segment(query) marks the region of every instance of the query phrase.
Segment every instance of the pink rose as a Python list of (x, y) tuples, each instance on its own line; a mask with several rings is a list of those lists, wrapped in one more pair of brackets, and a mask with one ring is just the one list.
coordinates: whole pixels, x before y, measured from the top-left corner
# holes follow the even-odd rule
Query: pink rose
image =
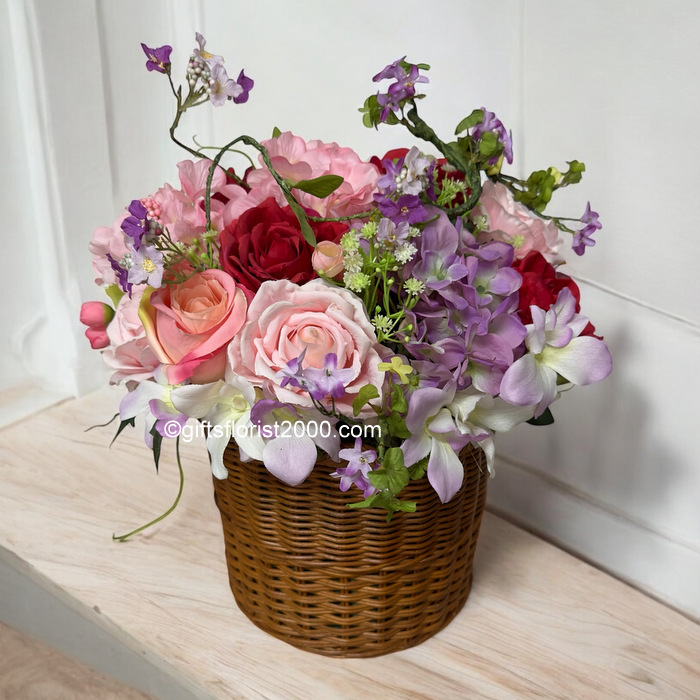
[[(352, 378), (346, 384), (346, 396), (336, 400), (336, 407), (346, 415), (352, 416), (352, 401), (362, 386), (372, 384), (381, 391), (385, 373), (379, 371), (378, 364), (383, 360), (384, 348), (378, 343), (373, 327), (361, 301), (351, 292), (320, 280), (313, 280), (300, 287), (286, 280), (264, 281), (249, 306), (247, 322), (229, 345), (228, 358), (230, 370), (257, 386), (268, 386), (279, 401), (305, 407), (313, 405), (306, 391), (289, 386), (282, 388), (276, 373), (307, 349), (302, 366), (322, 368), (327, 353), (336, 353), (338, 369), (352, 369)], [(374, 415), (369, 409), (361, 414), (362, 419)]]
[(217, 269), (211, 269), (195, 274), (182, 284), (167, 286), (152, 293), (150, 297), (143, 300), (140, 316), (144, 324), (146, 336), (150, 345), (163, 367), (169, 384), (178, 384), (191, 377), (194, 383), (207, 383), (223, 378), (226, 358), (224, 351), (225, 347), (242, 327), (246, 317), (247, 301), (242, 290), (227, 273)]
[(110, 254), (116, 261), (121, 260), (128, 251), (125, 235), (121, 229), (121, 224), (128, 215), (125, 213), (116, 219), (112, 226), (99, 227), (95, 231), (88, 248), (93, 255), (93, 268), (97, 276), (94, 283), (105, 286), (116, 284), (116, 278), (106, 254)]
[[(335, 143), (326, 144), (318, 140), (307, 141), (287, 131), (278, 137), (264, 141), (262, 145), (268, 150), (273, 167), (283, 178), (295, 181), (315, 178), (329, 173), (343, 177), (344, 181), (339, 188), (326, 198), (321, 199), (294, 189), (294, 194), (302, 205), (316, 211), (320, 216), (331, 217), (348, 216), (370, 210), (374, 204), (373, 195), (376, 190), (379, 173), (374, 165), (362, 161), (352, 149), (341, 147)], [(252, 190), (243, 198), (235, 198), (227, 204), (224, 213), (224, 220), (227, 225), (238, 218), (242, 212), (260, 203), (272, 195), (282, 207), (287, 203), (269, 170), (264, 167), (250, 172), (246, 179)]]
[(152, 378), (155, 370), (159, 364), (158, 359), (150, 347), (141, 321), (138, 313), (144, 286), (133, 288), (132, 298), (126, 294), (122, 297), (117, 306), (114, 318), (107, 328), (107, 333), (110, 344), (103, 353), (103, 358), (107, 366), (116, 371), (110, 379), (110, 383), (117, 384), (125, 380), (139, 382)]
[(331, 241), (320, 241), (317, 245), (312, 256), (312, 266), (317, 273), (321, 273), (330, 278), (336, 278), (344, 271), (343, 253), (340, 245)]
[(550, 263), (556, 265), (564, 261), (558, 253), (562, 241), (558, 236), (558, 229), (552, 221), (547, 222), (535, 215), (523, 205), (515, 201), (506, 186), (500, 183), (495, 184), (488, 180), (484, 185), (478, 206), (474, 209), (473, 216), (485, 215), (487, 219), (487, 230), (480, 233), (477, 238), (479, 242), (494, 240), (504, 241), (513, 245), (516, 260), (523, 259), (530, 251), (538, 251)]

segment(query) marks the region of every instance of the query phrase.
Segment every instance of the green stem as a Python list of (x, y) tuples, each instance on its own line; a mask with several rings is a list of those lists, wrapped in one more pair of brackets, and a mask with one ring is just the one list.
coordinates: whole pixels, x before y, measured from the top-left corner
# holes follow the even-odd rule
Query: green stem
[(479, 169), (463, 154), (456, 143), (444, 143), (430, 126), (419, 116), (414, 102), (400, 123), (408, 129), (411, 134), (434, 145), (445, 157), (447, 161), (465, 175), (466, 182), (471, 191), (469, 197), (465, 197), (465, 202), (457, 207), (453, 208), (438, 207), (452, 217), (459, 216), (470, 211), (477, 203), (481, 194), (481, 178)]
[(308, 243), (315, 247), (316, 243), (315, 235), (308, 221), (304, 210), (294, 197), (286, 180), (280, 176), (274, 168), (266, 148), (254, 139), (246, 135), (241, 135), (224, 146), (216, 155), (209, 170), (206, 186), (205, 203), (205, 209), (207, 228), (211, 229), (211, 185), (214, 171), (224, 154), (228, 151), (237, 143), (241, 142), (259, 151), (265, 164), (283, 193), (290, 207), (298, 219), (303, 236)]
[(178, 504), (182, 495), (184, 486), (184, 474), (181, 462), (179, 447), (180, 436), (176, 440), (176, 452), (180, 481), (178, 493), (171, 507), (160, 516), (146, 524), (126, 534), (119, 536), (113, 535), (113, 541), (125, 542), (129, 538), (147, 529), (163, 520), (174, 511)]
[(373, 212), (362, 212), (360, 213), (346, 216), (336, 217), (329, 217), (311, 216), (307, 216), (308, 220), (316, 222), (339, 222), (357, 219), (369, 218)]

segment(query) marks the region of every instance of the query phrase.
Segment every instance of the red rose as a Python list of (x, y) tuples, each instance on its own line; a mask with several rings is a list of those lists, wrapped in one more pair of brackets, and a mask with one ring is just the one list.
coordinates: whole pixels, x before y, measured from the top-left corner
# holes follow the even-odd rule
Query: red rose
[[(222, 231), (220, 237), (221, 248), (220, 261), (222, 268), (240, 285), (253, 293), (267, 280), (287, 279), (301, 285), (316, 277), (312, 264), (313, 249), (303, 237), (298, 220), (290, 207), (281, 208), (271, 196), (257, 206), (246, 211)], [(310, 222), (317, 240), (338, 242), (343, 233), (348, 230), (348, 226), (340, 222)]]
[[(576, 312), (580, 312), (580, 291), (573, 279), (561, 273), (556, 272), (555, 268), (537, 251), (530, 251), (523, 259), (514, 261), (513, 268), (520, 273), (523, 281), (519, 291), (519, 304), (518, 313), (523, 324), (532, 324), (531, 305), (547, 310), (555, 303), (559, 293), (565, 287), (570, 290), (576, 301)], [(581, 335), (594, 335), (595, 327), (589, 322)]]

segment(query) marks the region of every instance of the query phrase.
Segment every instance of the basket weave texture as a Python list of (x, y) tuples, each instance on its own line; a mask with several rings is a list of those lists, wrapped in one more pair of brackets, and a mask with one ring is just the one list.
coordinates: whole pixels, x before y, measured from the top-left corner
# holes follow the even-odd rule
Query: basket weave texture
[(339, 491), (337, 478), (330, 476), (339, 464), (321, 459), (304, 483), (292, 488), (271, 475), (260, 462), (241, 462), (235, 442), (230, 443), (223, 458), (230, 475), (226, 480), (214, 479), (215, 499), (221, 513), (230, 585), (239, 608), (258, 627), (282, 640), (307, 651), (334, 657), (367, 657), (378, 656), (417, 645), (443, 629), (463, 607), (471, 587), (473, 558), (486, 497), (487, 475), (482, 450), (469, 446), (460, 453), (465, 473), (462, 487), (449, 503), (442, 504), (426, 478), (411, 482), (402, 493), (402, 500), (418, 500), (416, 513), (396, 513), (388, 524), (385, 511), (377, 509), (348, 509), (345, 504), (362, 500), (359, 490)]

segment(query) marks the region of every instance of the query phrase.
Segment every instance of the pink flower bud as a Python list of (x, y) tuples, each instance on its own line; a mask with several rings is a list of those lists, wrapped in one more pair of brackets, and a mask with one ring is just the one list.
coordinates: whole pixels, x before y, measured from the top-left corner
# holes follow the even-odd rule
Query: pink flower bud
[(344, 270), (342, 249), (339, 244), (329, 241), (320, 241), (314, 251), (312, 257), (312, 263), (314, 270), (318, 273), (322, 273), (329, 278), (337, 278)]
[(95, 301), (91, 301), (82, 304), (80, 312), (80, 322), (90, 328), (105, 329), (114, 316), (114, 310), (108, 305), (104, 303)]
[(93, 349), (101, 349), (109, 346), (110, 342), (105, 329), (101, 328), (100, 329), (88, 327), (85, 332), (85, 334)]

